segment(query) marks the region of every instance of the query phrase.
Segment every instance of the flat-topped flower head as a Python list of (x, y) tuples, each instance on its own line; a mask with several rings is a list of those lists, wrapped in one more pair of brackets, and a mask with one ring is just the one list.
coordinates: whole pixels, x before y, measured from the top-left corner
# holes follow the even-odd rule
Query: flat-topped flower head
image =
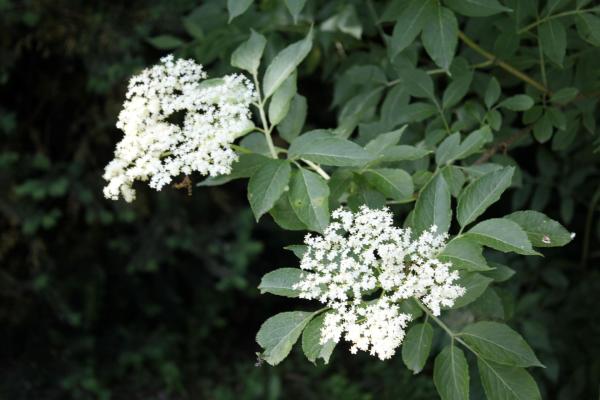
[(353, 344), (351, 351), (362, 350), (367, 351), (383, 359), (391, 357), (402, 342), (405, 328), (410, 319), (410, 315), (401, 313), (398, 303), (409, 298), (414, 298), (422, 302), (435, 315), (439, 315), (442, 306), (451, 307), (456, 299), (464, 294), (464, 288), (455, 284), (459, 277), (458, 272), (451, 270), (451, 264), (442, 262), (436, 258), (445, 245), (447, 234), (437, 234), (437, 228), (433, 226), (414, 240), (411, 236), (411, 230), (394, 227), (392, 214), (388, 209), (376, 210), (363, 206), (355, 213), (340, 208), (332, 213), (332, 221), (321, 236), (307, 235), (305, 241), (307, 248), (300, 265), (305, 272), (300, 282), (295, 285), (302, 298), (316, 299), (333, 309), (326, 315), (321, 337), (323, 343), (329, 340), (339, 341), (342, 336)]
[(117, 200), (121, 195), (127, 201), (135, 200), (135, 192), (132, 185), (135, 180), (149, 181), (150, 187), (159, 190), (176, 176), (198, 172), (203, 175), (215, 176), (229, 173), (237, 156), (230, 146), (234, 140), (253, 128), (249, 107), (255, 96), (254, 88), (251, 82), (241, 75), (229, 75), (220, 79), (206, 80), (207, 75), (202, 66), (191, 60), (175, 59), (171, 55), (161, 59), (160, 63), (143, 71), (131, 79), (123, 108), (118, 118), (117, 127), (124, 132), (124, 138), (116, 145), (115, 158), (107, 165), (103, 178), (109, 182), (104, 189), (105, 197)]

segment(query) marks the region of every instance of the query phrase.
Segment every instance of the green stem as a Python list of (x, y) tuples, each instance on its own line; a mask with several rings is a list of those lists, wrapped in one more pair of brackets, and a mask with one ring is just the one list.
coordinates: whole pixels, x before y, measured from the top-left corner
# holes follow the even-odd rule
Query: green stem
[(309, 160), (304, 159), (300, 159), (309, 166), (322, 177), (326, 180), (330, 180), (330, 176), (317, 164)]
[(459, 38), (469, 47), (504, 70), (546, 94), (550, 94), (550, 92), (544, 85), (523, 72), (496, 57), (496, 55), (482, 48), (463, 32), (459, 31)]
[(261, 121), (263, 128), (259, 130), (264, 133), (267, 144), (272, 158), (278, 158), (277, 152), (274, 145), (272, 140), (271, 133), (273, 127), (268, 124), (266, 116), (264, 109), (266, 99), (263, 100), (261, 93), (257, 75), (253, 73), (253, 78), (259, 102), (254, 105), (258, 108)]
[(432, 312), (424, 305), (419, 300), (415, 298), (416, 302), (419, 306), (426, 314), (430, 318), (441, 328), (448, 334), (453, 341), (455, 340), (474, 354), (478, 357), (478, 353), (459, 337), (460, 334), (453, 331), (442, 321), (438, 317), (434, 316)]
[(572, 10), (559, 13), (545, 17), (534, 22), (517, 31), (517, 34), (522, 34), (543, 23), (553, 19), (561, 18), (567, 16), (581, 14), (596, 11), (598, 10), (598, 7), (592, 7), (594, 8)]

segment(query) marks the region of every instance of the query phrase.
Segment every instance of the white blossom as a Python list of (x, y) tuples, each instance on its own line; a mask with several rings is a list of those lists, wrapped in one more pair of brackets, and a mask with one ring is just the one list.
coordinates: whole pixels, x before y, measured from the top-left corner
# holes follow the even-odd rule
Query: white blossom
[(383, 359), (391, 357), (402, 343), (406, 326), (412, 317), (402, 312), (398, 304), (403, 300), (414, 298), (419, 300), (435, 315), (439, 315), (442, 306), (451, 307), (456, 299), (464, 294), (465, 289), (455, 283), (459, 276), (457, 271), (451, 270), (451, 264), (442, 262), (436, 258), (445, 245), (447, 234), (437, 234), (437, 227), (433, 226), (414, 241), (411, 236), (411, 230), (393, 227), (393, 214), (387, 209), (373, 210), (363, 205), (356, 214), (341, 208), (332, 213), (332, 221), (321, 236), (308, 235), (305, 239), (307, 249), (301, 261), (301, 268), (305, 271), (300, 282), (293, 286), (300, 291), (301, 298), (316, 299), (333, 309), (326, 314), (321, 335), (322, 344), (330, 340), (337, 342), (343, 337), (352, 344), (351, 351), (364, 350)]
[(234, 140), (249, 131), (253, 125), (250, 119), (249, 105), (255, 98), (254, 88), (251, 82), (241, 75), (228, 75), (220, 79), (205, 80), (207, 75), (202, 66), (191, 60), (175, 59), (170, 55), (161, 59), (160, 63), (143, 71), (130, 80), (125, 102), (116, 126), (124, 132), (124, 138), (116, 145), (115, 158), (106, 166), (103, 178), (109, 182), (104, 189), (105, 197), (117, 200), (121, 194), (126, 201), (133, 201), (136, 195), (132, 185), (135, 180), (149, 181), (149, 186), (158, 190), (170, 183), (173, 178), (181, 174), (190, 174), (195, 171), (203, 175), (215, 176), (229, 173), (237, 156), (230, 146)]

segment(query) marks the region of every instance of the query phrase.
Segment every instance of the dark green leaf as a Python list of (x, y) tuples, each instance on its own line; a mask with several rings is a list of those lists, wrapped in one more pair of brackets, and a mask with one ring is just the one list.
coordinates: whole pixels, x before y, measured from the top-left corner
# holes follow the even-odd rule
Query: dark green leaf
[(229, 15), (229, 23), (238, 16), (243, 14), (250, 6), (253, 2), (253, 0), (227, 0), (227, 7)]
[(524, 111), (530, 109), (534, 104), (533, 99), (527, 95), (516, 95), (503, 100), (498, 106), (514, 111)]
[(445, 233), (449, 230), (452, 218), (451, 201), (451, 196), (449, 188), (444, 178), (441, 174), (436, 174), (421, 191), (415, 205), (413, 217), (413, 227), (416, 235), (428, 229), (433, 225), (437, 226), (438, 232)]
[(311, 29), (305, 38), (290, 45), (278, 53), (267, 68), (263, 78), (263, 90), (265, 99), (271, 96), (279, 87), (293, 72), (309, 53), (312, 47), (313, 30)]
[(293, 141), (301, 132), (305, 122), (307, 113), (307, 102), (304, 96), (296, 94), (291, 101), (288, 113), (282, 121), (278, 124), (277, 129), (281, 137), (285, 140), (289, 142)]
[(572, 87), (567, 87), (559, 90), (554, 93), (553, 94), (550, 99), (553, 103), (564, 104), (569, 102), (573, 100), (579, 93), (579, 89)]
[(296, 95), (296, 72), (294, 71), (279, 87), (274, 93), (269, 105), (268, 112), (269, 119), (272, 125), (276, 125), (280, 123), (287, 114), (290, 108), (291, 99)]
[(539, 44), (546, 56), (555, 63), (562, 66), (567, 46), (566, 32), (563, 23), (558, 19), (549, 19), (538, 26), (538, 34)]
[(495, 77), (492, 76), (490, 79), (484, 95), (484, 102), (487, 108), (491, 108), (497, 101), (500, 97), (501, 91), (500, 85)]
[(565, 245), (572, 240), (571, 235), (561, 224), (556, 221), (549, 218), (542, 213), (535, 211), (518, 211), (504, 217), (515, 222), (524, 230), (533, 246), (540, 247), (560, 247)]
[(244, 70), (252, 74), (257, 74), (257, 73), (264, 50), (266, 44), (266, 40), (264, 36), (252, 30), (249, 39), (241, 44), (232, 54), (231, 59), (231, 65)]
[(451, 263), (455, 269), (459, 269), (467, 271), (488, 271), (491, 269), (487, 264), (486, 260), (483, 256), (482, 251), (483, 251), (482, 246), (475, 242), (464, 237), (458, 237), (449, 242), (439, 255), (438, 258), (442, 261)]
[(329, 208), (328, 204), (329, 188), (324, 180), (317, 174), (302, 168), (294, 174), (289, 194), (290, 203), (298, 218), (311, 230), (322, 232), (326, 228), (329, 223)]
[(458, 41), (458, 22), (453, 12), (445, 7), (441, 7), (436, 1), (433, 14), (429, 16), (423, 28), (422, 41), (427, 52), (434, 62), (443, 69), (448, 70), (453, 59)]
[(412, 326), (408, 331), (402, 345), (402, 358), (405, 366), (416, 374), (422, 370), (426, 362), (430, 352), (433, 335), (433, 328), (427, 323), (420, 323)]
[(315, 364), (317, 359), (319, 358), (323, 359), (325, 364), (328, 364), (331, 355), (336, 345), (336, 343), (331, 340), (327, 341), (325, 344), (321, 344), (321, 331), (326, 313), (322, 313), (312, 320), (305, 329), (302, 335), (302, 349), (308, 360)]
[(457, 218), (461, 227), (464, 227), (478, 218), (489, 206), (498, 201), (502, 193), (510, 186), (515, 169), (514, 167), (504, 167), (506, 168), (486, 174), (476, 180), (466, 187), (458, 198), (457, 213)]
[(277, 201), (274, 206), (269, 212), (276, 224), (284, 229), (297, 231), (300, 230), (308, 230), (307, 226), (299, 219), (291, 205), (289, 197), (289, 192), (285, 192)]
[(291, 167), (289, 161), (272, 159), (267, 162), (261, 167), (257, 171), (250, 179), (248, 187), (248, 198), (257, 222), (261, 216), (270, 210), (281, 196), (286, 188), (290, 179)]
[(239, 155), (238, 161), (233, 163), (231, 173), (227, 175), (222, 175), (215, 177), (210, 177), (199, 183), (197, 186), (217, 186), (231, 181), (236, 179), (247, 178), (251, 177), (262, 165), (269, 161), (269, 158), (259, 154), (249, 153), (251, 154), (243, 154)]
[(411, 176), (403, 170), (397, 169), (382, 168), (380, 169), (369, 169), (363, 173), (369, 184), (375, 188), (387, 197), (396, 200), (404, 200), (411, 197), (413, 195), (414, 187)]
[(329, 132), (324, 130), (315, 130), (304, 134), (293, 140), (288, 151), (288, 157), (291, 159), (303, 158), (320, 164), (338, 166), (362, 166), (371, 160), (372, 156), (363, 148), (352, 142), (333, 135)]
[(303, 271), (297, 268), (279, 268), (264, 275), (258, 287), (262, 294), (269, 293), (281, 296), (294, 298), (299, 296), (299, 290), (293, 288), (293, 285), (300, 282)]
[(409, 0), (405, 7), (398, 17), (394, 28), (390, 44), (390, 58), (393, 59), (403, 50), (411, 44), (421, 31), (425, 23), (433, 11), (433, 0)]
[(263, 323), (258, 332), (256, 338), (257, 343), (265, 350), (260, 357), (271, 365), (278, 365), (289, 353), (302, 332), (314, 315), (314, 313), (308, 312), (295, 311), (293, 312), (286, 312), (280, 313), (270, 318)]
[(481, 296), (485, 291), (493, 280), (493, 279), (487, 277), (475, 272), (460, 271), (460, 279), (455, 283), (465, 288), (465, 294), (457, 299), (451, 309), (457, 309), (465, 306), (471, 303)]
[(305, 5), (306, 1), (307, 0), (285, 0), (285, 3), (289, 11), (292, 16), (295, 23), (297, 23), (298, 17), (300, 14)]
[(520, 367), (543, 366), (537, 358), (531, 348), (519, 334), (505, 324), (487, 321), (482, 321), (466, 326), (459, 335), (477, 354), (480, 357), (499, 364)]
[(149, 44), (158, 49), (163, 50), (172, 50), (178, 48), (184, 44), (184, 41), (181, 39), (172, 35), (160, 35), (150, 38), (146, 39)]
[(442, 400), (460, 400), (469, 399), (469, 373), (467, 361), (462, 350), (452, 344), (444, 348), (438, 355), (435, 360), (433, 375), (434, 382), (437, 390)]
[(535, 380), (531, 376), (524, 368), (504, 366), (488, 361), (478, 359), (478, 367), (481, 379), (486, 395), (489, 400), (541, 400), (541, 396)]
[(465, 235), (483, 245), (503, 252), (513, 252), (525, 255), (540, 255), (532, 247), (525, 231), (516, 223), (510, 220), (501, 218), (496, 218), (480, 222), (476, 225)]

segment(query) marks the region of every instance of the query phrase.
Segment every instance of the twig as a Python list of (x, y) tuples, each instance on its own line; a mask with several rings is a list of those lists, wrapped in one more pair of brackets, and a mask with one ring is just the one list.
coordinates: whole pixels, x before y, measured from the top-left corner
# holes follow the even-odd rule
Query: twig
[(551, 95), (551, 91), (544, 86), (544, 85), (528, 75), (507, 63), (497, 58), (497, 56), (490, 52), (482, 48), (463, 32), (459, 31), (459, 38), (469, 47), (487, 59), (506, 71), (534, 87), (540, 91), (548, 95)]
[(486, 162), (500, 149), (505, 152), (508, 148), (511, 145), (531, 132), (532, 128), (528, 127), (518, 131), (513, 134), (505, 140), (498, 143), (486, 150), (483, 155), (472, 164), (477, 165), (482, 164)]

